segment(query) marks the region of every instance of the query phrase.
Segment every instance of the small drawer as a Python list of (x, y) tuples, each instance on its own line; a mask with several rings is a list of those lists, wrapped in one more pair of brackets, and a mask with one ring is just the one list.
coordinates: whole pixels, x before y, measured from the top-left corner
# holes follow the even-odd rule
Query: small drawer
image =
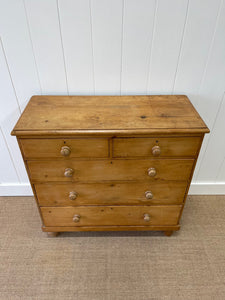
[(194, 160), (190, 159), (165, 159), (161, 160), (157, 159), (133, 160), (89, 160), (82, 160), (84, 161), (70, 159), (72, 160), (32, 161), (28, 161), (28, 165), (31, 179), (34, 182), (60, 181), (67, 182), (83, 182), (114, 181), (146, 181), (151, 182), (157, 179), (166, 180), (174, 180), (185, 181), (189, 179), (191, 172)]
[(23, 152), (25, 158), (76, 158), (97, 157), (95, 158), (101, 157), (105, 158), (109, 156), (108, 143), (108, 139), (102, 138), (89, 138), (85, 139), (20, 139), (20, 141)]
[(148, 157), (146, 156), (155, 157), (195, 157), (200, 146), (201, 141), (201, 137), (163, 137), (157, 138), (117, 138), (113, 139), (113, 157)]
[(45, 226), (100, 226), (139, 225), (145, 226), (158, 225), (158, 226), (165, 225), (177, 225), (181, 207), (180, 205), (173, 205), (171, 206), (105, 206), (83, 207), (41, 207), (41, 210)]
[(115, 182), (107, 183), (47, 183), (43, 184), (39, 183), (35, 184), (35, 188), (38, 200), (40, 206), (68, 206), (101, 205), (156, 205), (181, 204), (184, 198), (187, 182), (183, 181), (167, 181), (165, 182), (161, 181), (149, 183), (122, 183), (124, 182), (117, 183)]

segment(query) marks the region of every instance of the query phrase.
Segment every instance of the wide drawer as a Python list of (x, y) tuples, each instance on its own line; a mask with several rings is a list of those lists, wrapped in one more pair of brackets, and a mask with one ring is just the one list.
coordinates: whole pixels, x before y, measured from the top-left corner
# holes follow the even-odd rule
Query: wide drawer
[[(109, 181), (113, 180), (117, 181), (126, 180), (131, 180), (140, 181), (145, 180), (150, 182), (155, 179), (172, 180), (177, 180), (184, 181), (189, 179), (194, 160), (190, 159), (165, 159), (159, 160), (157, 159), (136, 160), (108, 160), (90, 161), (72, 160), (66, 161), (62, 160), (48, 161), (28, 161), (28, 163), (31, 179), (33, 182), (40, 181), (81, 181), (85, 182), (90, 181), (96, 182), (97, 181)], [(149, 177), (149, 173), (155, 173), (154, 177)], [(153, 170), (153, 172), (149, 171)]]
[(156, 156), (157, 157), (195, 157), (200, 146), (201, 141), (201, 137), (161, 137), (159, 138), (117, 138), (113, 139), (113, 157), (144, 157), (148, 156), (152, 157)]
[(180, 204), (176, 206), (105, 206), (83, 207), (41, 207), (41, 210), (45, 226), (99, 226), (104, 225), (106, 226), (115, 225), (175, 225), (178, 223), (178, 219), (181, 207)]
[(156, 181), (151, 183), (144, 182), (144, 183), (101, 183), (45, 183), (44, 184), (40, 183), (35, 184), (35, 188), (38, 200), (40, 206), (72, 206), (95, 205), (153, 205), (182, 204), (186, 188), (187, 182), (183, 181)]
[(79, 138), (81, 139), (21, 139), (20, 141), (23, 152), (25, 158), (65, 158), (69, 157), (73, 158), (100, 157), (108, 157), (109, 153), (108, 146), (108, 139), (100, 138), (91, 138), (85, 139)]

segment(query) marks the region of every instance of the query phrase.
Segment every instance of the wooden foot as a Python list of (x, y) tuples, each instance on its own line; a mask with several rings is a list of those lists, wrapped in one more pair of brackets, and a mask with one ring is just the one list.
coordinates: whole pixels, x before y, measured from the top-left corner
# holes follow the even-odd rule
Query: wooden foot
[(56, 237), (59, 233), (60, 232), (47, 232), (48, 237)]
[(171, 236), (173, 232), (174, 231), (164, 231), (164, 234), (167, 236)]

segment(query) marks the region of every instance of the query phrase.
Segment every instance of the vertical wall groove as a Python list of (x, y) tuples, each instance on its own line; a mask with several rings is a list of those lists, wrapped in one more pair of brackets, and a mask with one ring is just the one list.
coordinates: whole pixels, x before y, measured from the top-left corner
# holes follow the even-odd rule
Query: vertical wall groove
[(2, 135), (4, 141), (7, 149), (8, 151), (9, 157), (10, 155), (11, 164), (12, 164), (14, 169), (19, 183), (21, 182), (20, 177), (17, 171), (17, 169), (14, 162), (12, 155), (8, 146), (7, 140), (2, 130), (1, 125), (0, 127), (0, 131)]
[(11, 83), (13, 88), (14, 93), (17, 103), (20, 114), (21, 114), (21, 108), (19, 104), (18, 98), (15, 87), (13, 81), (9, 66), (5, 51), (1, 37), (0, 38), (0, 42), (2, 50), (6, 64), (7, 68), (10, 78)]
[[(217, 32), (219, 28), (219, 22), (221, 18), (222, 9), (224, 4), (224, 0), (221, 0), (220, 3), (214, 25), (213, 35), (212, 36), (205, 66), (197, 94), (199, 99), (199, 97), (204, 90), (204, 84), (206, 80), (206, 77), (210, 62), (211, 58), (213, 54), (213, 49), (215, 45), (215, 40)], [(211, 125), (209, 126), (211, 131), (211, 133), (207, 140), (204, 148), (203, 149), (201, 157), (199, 161), (199, 165), (197, 170), (196, 171), (196, 175), (195, 177), (198, 182), (201, 173), (201, 169), (209, 146), (211, 141), (212, 136), (214, 132), (217, 119), (219, 115), (220, 110), (222, 106), (224, 94), (222, 96), (220, 95), (218, 100), (215, 104), (216, 111), (210, 123)], [(200, 104), (198, 100), (196, 103), (197, 107), (201, 107), (201, 102)], [(216, 178), (214, 179), (215, 181), (219, 173), (219, 171), (218, 170)]]
[[(216, 182), (221, 172), (223, 167), (224, 167), (225, 159), (225, 154), (224, 157), (218, 169), (216, 176)], [(221, 106), (225, 105), (225, 90), (222, 98), (220, 107), (223, 107)]]
[(155, 0), (155, 8), (153, 24), (153, 29), (151, 41), (150, 48), (149, 59), (148, 66), (148, 70), (146, 84), (146, 94), (148, 94), (149, 86), (149, 82), (150, 74), (151, 64), (152, 54), (154, 38), (155, 28), (156, 19), (158, 3), (158, 0)]
[(91, 33), (90, 31), (91, 39), (91, 44), (92, 60), (92, 66), (93, 80), (94, 96), (95, 94), (95, 75), (94, 60), (94, 52), (93, 37), (93, 28), (92, 17), (92, 13), (91, 0), (89, 0), (90, 17), (90, 23)]
[(122, 29), (121, 40), (121, 65), (120, 80), (120, 96), (122, 93), (122, 80), (123, 64), (123, 44), (124, 28), (124, 12), (125, 0), (122, 0), (122, 26), (121, 31)]
[[(202, 158), (199, 164), (199, 166), (198, 170), (196, 174), (196, 178), (198, 181), (200, 171), (201, 169), (202, 164), (204, 160), (207, 150), (209, 144), (211, 139), (211, 135), (210, 135), (206, 143), (206, 145), (203, 153), (202, 154)], [(219, 114), (223, 101), (223, 99), (224, 95), (223, 95), (220, 101), (219, 106), (217, 110), (217, 112), (212, 125), (211, 130), (210, 128), (211, 134), (212, 134), (214, 130), (217, 118)]]
[(208, 146), (210, 142), (212, 135), (214, 132), (215, 127), (217, 119), (223, 103), (224, 95), (225, 93), (224, 93), (221, 98), (217, 112), (214, 120), (213, 123), (211, 130), (211, 134), (208, 139), (207, 142), (205, 149), (202, 156), (202, 160), (200, 162), (198, 171), (196, 175), (196, 179), (198, 180), (200, 171), (201, 169), (202, 164), (206, 155)]
[(179, 54), (178, 56), (176, 69), (174, 79), (172, 90), (172, 94), (174, 94), (174, 91), (176, 83), (177, 74), (179, 66), (181, 56), (182, 52), (184, 39), (185, 35), (185, 32), (187, 24), (189, 8), (189, 1), (191, 0), (188, 0), (187, 4), (187, 8), (186, 12), (185, 21), (183, 29), (182, 38), (180, 46)]
[(69, 95), (68, 82), (67, 72), (65, 58), (65, 53), (63, 44), (62, 33), (61, 25), (60, 16), (59, 7), (58, 0), (56, 0), (57, 10), (58, 17), (59, 29), (61, 44), (63, 56), (63, 61), (65, 73), (65, 77), (67, 90), (67, 95)]
[[(209, 49), (206, 62), (205, 66), (201, 80), (199, 87), (198, 92), (197, 94), (199, 95), (205, 78), (207, 69), (209, 62), (212, 51), (213, 46), (215, 38), (216, 32), (218, 26), (218, 22), (222, 8), (223, 2), (223, 0), (221, 0), (217, 15), (215, 23), (214, 30), (212, 38)], [(199, 102), (195, 103), (198, 104), (198, 103)]]
[(32, 49), (32, 53), (34, 60), (36, 72), (38, 80), (39, 86), (41, 93), (42, 94), (43, 94), (42, 89), (40, 78), (40, 75), (38, 69), (37, 61), (35, 56), (34, 47), (31, 34), (29, 21), (28, 18), (27, 11), (25, 3), (25, 0), (23, 0), (23, 4), (26, 17), (26, 20), (29, 36)]

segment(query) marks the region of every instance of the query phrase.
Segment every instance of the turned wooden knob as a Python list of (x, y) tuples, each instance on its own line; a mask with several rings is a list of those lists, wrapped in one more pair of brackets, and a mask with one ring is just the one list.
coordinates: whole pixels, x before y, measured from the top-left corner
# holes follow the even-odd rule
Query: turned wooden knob
[(69, 168), (66, 168), (64, 174), (65, 177), (72, 177), (73, 173), (74, 173), (73, 169)]
[(76, 192), (72, 191), (69, 193), (69, 199), (71, 200), (75, 200), (77, 198), (78, 194)]
[(156, 169), (154, 168), (149, 168), (148, 171), (148, 176), (153, 177), (156, 175)]
[(80, 220), (80, 215), (76, 214), (73, 216), (73, 222), (79, 222)]
[(159, 146), (155, 146), (152, 148), (152, 152), (153, 156), (159, 156), (161, 154), (161, 150)]
[(146, 191), (145, 194), (146, 199), (152, 199), (153, 197), (153, 193), (150, 191)]
[(144, 220), (145, 222), (149, 222), (150, 220), (150, 215), (146, 213), (145, 215), (144, 213)]
[(67, 146), (63, 146), (61, 149), (61, 155), (64, 156), (69, 156), (71, 152), (70, 148)]

